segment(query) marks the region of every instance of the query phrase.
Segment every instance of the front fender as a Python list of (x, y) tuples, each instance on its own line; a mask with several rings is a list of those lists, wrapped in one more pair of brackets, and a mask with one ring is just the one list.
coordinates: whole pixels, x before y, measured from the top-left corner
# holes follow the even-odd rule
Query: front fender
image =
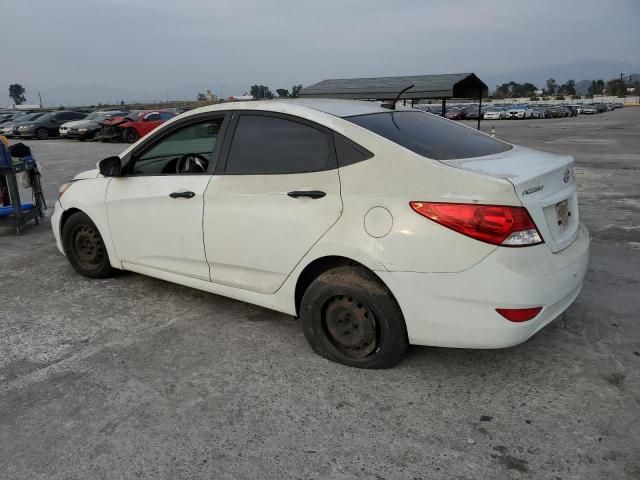
[[(122, 269), (122, 265), (117, 256), (111, 235), (108, 219), (105, 200), (107, 189), (111, 178), (98, 177), (98, 178), (80, 180), (73, 183), (66, 191), (59, 201), (64, 212), (75, 209), (83, 212), (90, 217), (98, 229), (102, 238), (110, 260), (111, 265), (115, 268)], [(61, 236), (62, 221), (59, 226)], [(64, 219), (64, 213), (60, 216)]]

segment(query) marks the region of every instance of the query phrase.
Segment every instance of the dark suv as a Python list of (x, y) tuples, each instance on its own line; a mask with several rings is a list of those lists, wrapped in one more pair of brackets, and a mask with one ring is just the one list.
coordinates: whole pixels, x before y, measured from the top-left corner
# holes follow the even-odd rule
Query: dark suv
[(75, 120), (79, 120), (86, 117), (86, 113), (71, 111), (58, 111), (46, 113), (33, 121), (26, 122), (20, 125), (17, 130), (17, 135), (24, 138), (29, 138), (34, 137), (42, 140), (50, 137), (59, 135), (59, 128), (63, 123)]

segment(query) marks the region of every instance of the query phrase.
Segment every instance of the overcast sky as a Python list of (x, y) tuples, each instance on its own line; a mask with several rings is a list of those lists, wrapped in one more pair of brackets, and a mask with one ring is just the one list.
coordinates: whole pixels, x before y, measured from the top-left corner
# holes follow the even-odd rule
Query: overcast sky
[(240, 85), (264, 83), (273, 89), (295, 83), (309, 84), (325, 78), (475, 71), (496, 73), (587, 59), (614, 59), (640, 65), (640, 0), (515, 1), (511, 0), (331, 0), (301, 1), (251, 0), (229, 1), (223, 0), (0, 0), (2, 23), (0, 37), (3, 48), (0, 86), (15, 82), (37, 89), (68, 85), (124, 87), (137, 90), (158, 89), (187, 84)]

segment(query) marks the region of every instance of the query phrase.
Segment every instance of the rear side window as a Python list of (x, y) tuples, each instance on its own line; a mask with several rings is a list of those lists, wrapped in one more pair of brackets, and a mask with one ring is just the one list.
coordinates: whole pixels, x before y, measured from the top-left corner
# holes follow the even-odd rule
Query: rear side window
[(391, 111), (389, 112), (347, 117), (345, 119), (365, 128), (425, 157), (437, 160), (445, 160), (485, 156), (499, 153), (512, 149), (510, 145), (483, 134), (477, 131), (434, 115), (421, 112)]
[(232, 174), (278, 174), (299, 173), (328, 170), (330, 161), (328, 136), (322, 131), (305, 124), (277, 117), (261, 115), (243, 114), (239, 117), (230, 147), (225, 172)]

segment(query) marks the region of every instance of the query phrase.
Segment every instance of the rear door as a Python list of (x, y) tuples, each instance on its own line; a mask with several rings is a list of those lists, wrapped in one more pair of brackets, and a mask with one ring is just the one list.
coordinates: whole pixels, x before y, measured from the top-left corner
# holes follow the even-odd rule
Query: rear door
[(338, 219), (343, 211), (333, 137), (325, 128), (295, 117), (263, 112), (235, 112), (230, 127), (232, 134), (227, 135), (219, 169), (204, 195), (204, 240), (212, 281), (261, 293), (274, 293), (309, 250)]

